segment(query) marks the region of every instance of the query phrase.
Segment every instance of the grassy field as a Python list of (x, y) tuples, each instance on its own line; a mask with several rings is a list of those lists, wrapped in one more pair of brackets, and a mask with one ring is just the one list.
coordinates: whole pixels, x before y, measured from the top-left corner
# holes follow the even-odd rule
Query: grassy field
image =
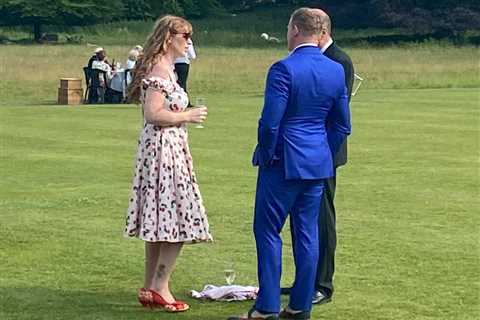
[[(477, 319), (479, 314), (478, 251), (478, 168), (478, 89), (450, 89), (402, 90), (372, 89), (361, 92), (352, 103), (354, 132), (350, 140), (350, 164), (341, 170), (337, 199), (339, 240), (335, 302), (314, 309), (314, 319)], [(0, 107), (1, 176), (0, 273), (0, 319), (168, 319), (170, 315), (142, 310), (135, 301), (135, 290), (142, 282), (142, 245), (140, 241), (122, 239), (123, 220), (128, 198), (134, 153), (141, 115), (139, 109), (129, 106), (63, 107), (59, 106)], [(223, 284), (222, 270), (233, 261), (238, 274), (238, 284), (256, 284), (255, 252), (251, 229), (254, 190), (256, 173), (249, 161), (255, 141), (256, 124), (262, 101), (260, 96), (209, 94), (210, 116), (204, 130), (190, 129), (190, 139), (196, 168), (216, 241), (212, 244), (187, 247), (180, 259), (173, 280), (174, 291), (193, 305), (191, 312), (176, 316), (180, 319), (223, 319), (226, 315), (246, 310), (251, 303), (200, 303), (187, 298), (185, 294), (189, 289), (199, 289), (206, 283)], [(285, 233), (283, 284), (291, 283), (293, 274), (290, 241)]]
[[(234, 262), (239, 284), (256, 284), (256, 255), (251, 226), (256, 174), (250, 160), (256, 139), (256, 126), (262, 104), (265, 75), (270, 64), (287, 53), (281, 47), (231, 48), (208, 45), (219, 31), (204, 33), (213, 24), (199, 24), (198, 58), (192, 66), (190, 79), (191, 97), (204, 96), (209, 106), (209, 118), (203, 130), (190, 128), (190, 141), (197, 173), (215, 239), (213, 244), (186, 247), (180, 258), (173, 280), (173, 290), (177, 296), (191, 304), (192, 310), (179, 316), (145, 310), (136, 303), (136, 289), (141, 286), (143, 274), (143, 251), (141, 242), (121, 238), (133, 169), (135, 148), (141, 121), (141, 110), (133, 105), (55, 106), (57, 88), (61, 77), (83, 77), (82, 70), (94, 48), (88, 45), (0, 45), (0, 278), (0, 319), (164, 319), (219, 320), (248, 309), (252, 303), (216, 303), (195, 301), (185, 296), (189, 290), (202, 288), (205, 283), (224, 284), (223, 269)], [(357, 71), (366, 81), (352, 103), (353, 134), (350, 139), (349, 164), (340, 171), (337, 199), (339, 244), (337, 254), (336, 295), (333, 303), (314, 308), (313, 319), (368, 320), (372, 319), (471, 320), (480, 318), (480, 288), (479, 197), (480, 79), (479, 48), (471, 46), (459, 47), (438, 43), (426, 43), (381, 48), (369, 47), (347, 47)], [(77, 30), (92, 35), (87, 41), (106, 46), (109, 57), (122, 62), (131, 47), (149, 31), (144, 24)], [(242, 35), (224, 34), (222, 40), (233, 36), (232, 46), (255, 42), (257, 31), (275, 32), (278, 20), (270, 27), (267, 16)], [(288, 227), (285, 232), (283, 285), (291, 284), (294, 273)]]
[[(455, 47), (450, 45), (420, 44), (400, 47), (374, 48), (346, 48), (354, 61), (356, 72), (366, 79), (361, 89), (450, 88), (480, 88), (479, 47)], [(76, 45), (66, 46), (31, 46), (9, 45), (0, 47), (0, 72), (2, 76), (0, 83), (1, 96), (0, 105), (51, 104), (56, 102), (57, 90), (60, 77), (75, 77), (84, 78), (82, 68), (87, 62), (92, 53), (93, 47)], [(218, 94), (236, 94), (259, 95), (263, 93), (266, 70), (276, 60), (286, 55), (287, 51), (283, 49), (266, 48), (260, 49), (201, 47), (197, 47), (198, 57), (192, 65), (189, 86), (193, 95)], [(125, 61), (130, 46), (106, 46), (108, 57), (117, 61)]]

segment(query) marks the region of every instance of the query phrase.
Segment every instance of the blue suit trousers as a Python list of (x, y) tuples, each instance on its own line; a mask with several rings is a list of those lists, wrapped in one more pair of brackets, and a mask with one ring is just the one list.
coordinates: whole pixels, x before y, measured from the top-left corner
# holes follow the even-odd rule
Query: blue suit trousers
[(295, 280), (290, 297), (289, 307), (295, 310), (311, 311), (319, 248), (317, 222), (324, 185), (324, 179), (307, 180), (295, 179), (286, 181), (283, 166), (278, 164), (266, 167), (259, 167), (255, 204), (254, 231), (257, 251), (259, 291), (255, 306), (256, 310), (265, 313), (278, 313), (280, 309), (280, 283), (282, 268), (282, 241), (280, 234), (289, 213), (291, 214), (292, 228), (295, 247), (294, 252), (294, 258), (296, 269)]

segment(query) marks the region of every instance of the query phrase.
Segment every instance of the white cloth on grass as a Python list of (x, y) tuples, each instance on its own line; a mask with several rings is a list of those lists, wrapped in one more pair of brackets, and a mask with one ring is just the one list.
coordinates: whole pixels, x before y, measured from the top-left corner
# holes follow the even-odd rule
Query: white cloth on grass
[(194, 298), (201, 299), (205, 299), (217, 301), (239, 301), (252, 300), (256, 299), (258, 292), (259, 288), (251, 286), (244, 286), (234, 285), (222, 286), (208, 285), (207, 283), (201, 292), (193, 290), (190, 291), (190, 295)]

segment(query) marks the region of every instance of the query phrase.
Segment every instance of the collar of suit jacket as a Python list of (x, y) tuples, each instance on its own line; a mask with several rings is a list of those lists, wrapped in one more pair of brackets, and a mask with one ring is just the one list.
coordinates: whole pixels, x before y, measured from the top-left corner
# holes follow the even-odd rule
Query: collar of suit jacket
[(321, 48), (321, 52), (323, 53), (333, 44), (333, 40), (331, 37), (328, 42), (327, 40), (327, 43)]
[(319, 46), (315, 43), (303, 43), (301, 44), (296, 47), (289, 53), (291, 55), (292, 54), (298, 49), (302, 47), (310, 46), (317, 47)]

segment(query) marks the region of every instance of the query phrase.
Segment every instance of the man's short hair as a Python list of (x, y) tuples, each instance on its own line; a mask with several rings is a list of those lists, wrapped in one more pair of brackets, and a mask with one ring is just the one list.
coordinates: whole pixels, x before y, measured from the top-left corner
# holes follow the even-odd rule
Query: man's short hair
[(306, 36), (318, 35), (324, 30), (330, 33), (330, 26), (331, 24), (330, 19), (327, 14), (322, 13), (322, 11), (304, 7), (296, 10), (291, 16), (291, 23), (296, 26), (303, 35)]

